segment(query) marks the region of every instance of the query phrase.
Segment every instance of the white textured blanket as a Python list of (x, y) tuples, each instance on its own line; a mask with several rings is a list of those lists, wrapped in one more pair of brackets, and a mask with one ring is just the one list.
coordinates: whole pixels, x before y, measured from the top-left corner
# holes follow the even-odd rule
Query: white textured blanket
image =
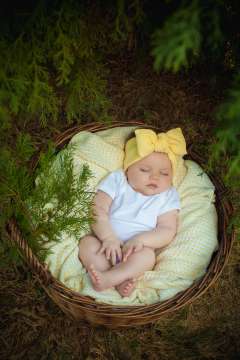
[[(47, 257), (46, 263), (53, 275), (68, 287), (84, 295), (90, 296), (101, 302), (112, 304), (132, 305), (149, 304), (168, 299), (191, 285), (194, 280), (198, 279), (204, 275), (213, 253), (217, 248), (217, 217), (214, 202), (214, 187), (209, 178), (195, 162), (187, 160), (179, 163), (174, 182), (179, 192), (181, 201), (180, 222), (177, 235), (171, 244), (158, 255), (157, 263), (153, 271), (148, 271), (138, 280), (136, 288), (129, 297), (122, 298), (116, 290), (110, 289), (98, 293), (92, 288), (89, 277), (78, 258), (78, 245), (79, 239), (69, 237), (67, 233), (62, 233), (62, 242), (55, 244), (47, 244), (53, 253)], [(136, 128), (132, 127), (119, 127), (113, 129), (102, 131), (94, 134), (84, 131), (74, 136), (70, 142), (74, 145), (74, 169), (77, 174), (84, 163), (88, 164), (94, 176), (90, 185), (93, 190), (99, 181), (109, 172), (122, 167), (124, 144), (128, 135)]]

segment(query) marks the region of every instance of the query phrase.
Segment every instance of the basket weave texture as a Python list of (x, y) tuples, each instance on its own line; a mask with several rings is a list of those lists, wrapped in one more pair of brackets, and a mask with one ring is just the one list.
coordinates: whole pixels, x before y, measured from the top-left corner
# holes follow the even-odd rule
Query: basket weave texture
[[(186, 290), (180, 293), (168, 300), (150, 305), (140, 306), (119, 306), (97, 303), (89, 297), (82, 296), (68, 288), (62, 283), (56, 279), (51, 274), (32, 252), (27, 242), (23, 237), (16, 221), (12, 218), (7, 225), (7, 230), (9, 238), (13, 243), (19, 247), (27, 263), (36, 275), (41, 285), (50, 297), (67, 315), (76, 320), (85, 320), (95, 325), (103, 325), (110, 328), (123, 327), (130, 327), (147, 324), (158, 320), (162, 315), (176, 310), (193, 301), (205, 292), (216, 280), (220, 275), (228, 259), (235, 236), (235, 232), (233, 227), (227, 232), (230, 217), (233, 211), (231, 203), (227, 198), (227, 190), (220, 179), (208, 172), (208, 175), (215, 186), (216, 203), (215, 203), (218, 216), (218, 238), (219, 246), (217, 251), (213, 255), (206, 274), (201, 279)], [(110, 125), (93, 123), (81, 126), (72, 127), (61, 134), (55, 139), (55, 143), (58, 149), (60, 149), (69, 142), (74, 135), (81, 131), (85, 130), (93, 132), (104, 130), (119, 126), (137, 126), (147, 128), (151, 128), (158, 132), (166, 130), (164, 129), (156, 128), (137, 121), (133, 121), (126, 123), (114, 122)], [(204, 160), (189, 145), (188, 150), (188, 154), (185, 158), (190, 159), (196, 162), (201, 166)]]

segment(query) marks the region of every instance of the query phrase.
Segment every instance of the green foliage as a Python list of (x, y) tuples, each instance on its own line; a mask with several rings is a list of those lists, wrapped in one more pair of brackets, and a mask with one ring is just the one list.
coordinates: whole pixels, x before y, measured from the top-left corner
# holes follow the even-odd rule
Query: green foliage
[(113, 37), (114, 35), (116, 40), (118, 36), (123, 40), (127, 40), (129, 34), (133, 33), (135, 28), (139, 26), (143, 21), (145, 16), (143, 9), (141, 0), (135, 0), (129, 1), (121, 0), (117, 0), (117, 7), (115, 23), (115, 32), (113, 32)]
[(13, 201), (17, 204), (17, 208), (20, 209), (23, 204), (23, 201), (29, 196), (32, 185), (32, 180), (30, 177), (28, 168), (26, 164), (33, 151), (33, 145), (32, 147), (30, 136), (26, 135), (20, 134), (16, 141), (16, 147), (2, 147), (0, 153), (0, 180), (1, 178), (0, 187), (0, 203), (2, 208), (1, 211), (0, 223), (2, 227), (8, 217), (14, 213), (12, 206), (11, 207)]
[[(195, 0), (186, 2), (165, 20), (163, 27), (153, 33), (153, 47), (152, 54), (154, 57), (154, 66), (156, 70), (164, 69), (176, 72), (193, 64), (197, 59), (201, 61), (204, 57), (208, 61), (214, 61), (215, 69), (221, 63), (230, 69), (235, 71), (235, 80), (232, 89), (229, 90), (229, 94), (226, 100), (219, 108), (216, 114), (218, 125), (216, 129), (216, 142), (211, 146), (210, 153), (209, 167), (213, 168), (215, 164), (220, 162), (223, 155), (228, 158), (228, 169), (225, 179), (229, 185), (235, 186), (239, 182), (240, 168), (240, 148), (239, 144), (240, 122), (240, 75), (235, 69), (240, 50), (233, 47), (229, 49), (229, 44), (233, 43), (233, 36), (231, 33), (231, 28), (234, 15), (237, 10), (236, 5), (216, 1), (202, 2)], [(228, 28), (224, 25), (224, 19), (228, 24)], [(225, 54), (224, 44), (228, 44)]]
[(108, 110), (109, 101), (106, 95), (106, 73), (98, 50), (107, 40), (107, 34), (101, 22), (93, 26), (88, 15), (87, 10), (72, 1), (62, 1), (57, 9), (38, 6), (26, 21), (26, 23), (14, 39), (6, 35), (0, 39), (0, 50), (1, 54), (0, 63), (0, 104), (7, 115), (16, 115), (28, 121), (37, 117), (43, 126), (56, 121), (62, 112), (67, 112), (67, 120), (70, 122), (74, 120), (81, 120), (81, 116), (87, 113), (91, 114), (92, 108), (96, 109), (99, 116)]
[(29, 134), (21, 133), (20, 133), (16, 140), (16, 154), (18, 154), (17, 160), (22, 162), (23, 163), (29, 161), (35, 151), (35, 149), (33, 145), (32, 140)]
[[(10, 246), (6, 241), (6, 233), (5, 228), (6, 224), (10, 218), (14, 217), (17, 221), (24, 237), (35, 254), (43, 261), (48, 253), (45, 246), (46, 242), (51, 241), (55, 242), (59, 240), (63, 230), (71, 236), (79, 238), (82, 231), (87, 229), (92, 220), (92, 216), (90, 211), (92, 198), (93, 194), (87, 189), (89, 188), (88, 181), (92, 177), (88, 167), (84, 166), (78, 175), (74, 174), (72, 155), (72, 149), (67, 149), (61, 152), (56, 159), (54, 148), (51, 146), (45, 154), (41, 154), (36, 174), (33, 176), (29, 170), (29, 160), (35, 150), (30, 135), (20, 134), (16, 140), (15, 146), (2, 147), (0, 154), (0, 227), (2, 240), (0, 244), (0, 253), (2, 264), (12, 260), (17, 263), (21, 260), (15, 246)], [(37, 174), (37, 187), (34, 183), (34, 178)]]
[(152, 54), (154, 58), (154, 68), (157, 70), (169, 70), (176, 72), (184, 68), (188, 68), (198, 61), (211, 63), (215, 65), (218, 61), (218, 66), (222, 65), (226, 66), (226, 47), (230, 45), (229, 52), (231, 55), (233, 63), (235, 62), (234, 56), (238, 56), (239, 49), (233, 46), (235, 40), (231, 28), (233, 20), (233, 15), (237, 10), (233, 4), (223, 3), (221, 0), (217, 1), (208, 1), (191, 0), (187, 1), (183, 1), (181, 6), (166, 18), (164, 18), (163, 26), (159, 29), (155, 29), (152, 38)]
[(56, 96), (55, 92), (52, 85), (50, 85), (50, 77), (46, 65), (47, 59), (45, 55), (45, 49), (34, 34), (21, 34), (17, 40), (11, 43), (5, 39), (2, 40), (3, 50), (1, 59), (0, 86), (0, 104), (4, 105), (9, 115), (20, 116), (27, 120), (31, 119), (34, 115), (38, 117), (42, 125), (46, 125), (48, 117), (56, 121), (58, 114), (59, 101)]
[[(52, 149), (50, 148), (47, 154), (41, 155), (39, 164), (38, 175), (35, 188), (30, 197), (25, 203), (31, 214), (31, 240), (38, 239), (38, 247), (37, 252), (39, 257), (43, 253), (45, 257), (44, 249), (47, 249), (44, 245), (50, 241), (55, 242), (61, 241), (61, 237), (63, 232), (74, 238), (79, 239), (83, 233), (83, 231), (87, 231), (92, 220), (91, 208), (93, 193), (88, 190), (89, 186), (88, 183), (91, 176), (91, 173), (87, 165), (83, 166), (79, 174), (74, 174), (72, 155), (73, 148), (69, 148), (62, 151), (53, 162)], [(32, 249), (34, 244), (31, 244)]]
[(216, 130), (216, 143), (212, 144), (211, 151), (210, 166), (213, 167), (215, 162), (221, 163), (223, 156), (224, 158), (228, 157), (228, 164), (227, 162), (228, 170), (225, 176), (225, 180), (231, 185), (239, 187), (240, 169), (240, 146), (239, 142), (240, 126), (240, 73), (237, 73), (234, 80), (232, 87), (229, 89), (227, 98), (225, 102), (220, 105), (216, 113), (216, 118), (217, 116), (219, 126)]
[[(106, 81), (102, 79), (100, 74), (106, 73), (106, 69), (99, 63), (96, 63), (95, 60), (89, 60), (87, 65), (81, 65), (79, 62), (79, 66), (76, 68), (75, 77), (67, 86), (66, 107), (65, 105), (66, 116), (69, 123), (73, 121), (76, 117), (80, 118), (85, 115), (90, 115), (93, 121), (101, 121), (106, 115), (106, 113), (110, 106), (110, 101), (103, 95), (106, 87)], [(96, 91), (93, 89), (97, 86), (98, 90)], [(84, 72), (80, 69), (85, 68)], [(92, 68), (95, 68), (94, 72), (93, 73)], [(82, 104), (80, 108), (79, 104)]]
[(183, 67), (188, 67), (189, 63), (189, 58), (191, 55), (191, 61), (195, 57), (199, 55), (199, 53), (201, 42), (200, 15), (200, 10), (198, 5), (198, 1), (195, 0), (187, 6), (181, 8), (167, 18), (162, 29), (155, 31), (153, 35), (153, 47), (152, 54), (155, 58), (154, 67), (157, 70), (164, 69), (176, 72)]
[(201, 10), (201, 31), (204, 41), (202, 44), (202, 48), (205, 48), (207, 53), (216, 59), (220, 55), (222, 55), (222, 50), (224, 42), (224, 36), (221, 21), (221, 14), (222, 6), (221, 1), (210, 1), (204, 6), (200, 3), (202, 7)]
[(20, 133), (16, 140), (15, 146), (9, 144), (8, 146), (2, 143), (0, 150), (0, 227), (1, 237), (0, 248), (1, 264), (3, 265), (11, 261), (18, 263), (20, 262), (19, 254), (14, 246), (11, 246), (7, 241), (5, 229), (6, 223), (11, 217), (15, 217), (19, 214), (22, 214), (23, 219), (28, 217), (28, 212), (24, 204), (24, 202), (30, 194), (33, 185), (33, 181), (29, 173), (27, 163), (34, 150), (34, 148), (30, 136)]
[[(101, 3), (96, 2), (90, 5), (84, 1), (63, 0), (47, 4), (44, 0), (37, 3), (26, 16), (16, 15), (13, 30), (7, 22), (0, 38), (0, 117), (9, 118), (15, 116), (20, 119), (24, 119), (24, 123), (38, 119), (42, 127), (53, 124), (64, 115), (68, 123), (78, 122), (87, 117), (100, 120), (109, 119), (108, 113), (111, 103), (107, 95), (106, 89), (107, 67), (105, 59), (105, 55), (120, 49), (121, 45), (129, 44), (129, 33), (130, 37), (143, 19), (143, 13), (140, 0), (134, 0), (127, 2), (120, 0), (116, 3), (110, 1), (104, 8)], [(6, 19), (1, 19), (3, 24)]]

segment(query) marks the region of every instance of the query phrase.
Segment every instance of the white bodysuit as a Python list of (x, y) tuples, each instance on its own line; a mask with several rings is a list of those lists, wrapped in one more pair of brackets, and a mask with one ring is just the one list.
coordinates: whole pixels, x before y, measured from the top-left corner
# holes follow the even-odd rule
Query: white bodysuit
[(153, 195), (144, 195), (134, 190), (129, 184), (123, 170), (116, 170), (109, 175), (99, 183), (96, 190), (100, 190), (108, 194), (113, 200), (110, 210), (110, 222), (114, 232), (120, 240), (125, 241), (136, 235), (145, 231), (150, 231), (156, 228), (158, 216), (175, 209), (180, 209), (180, 200), (177, 191), (174, 187), (171, 187), (167, 190), (159, 194)]

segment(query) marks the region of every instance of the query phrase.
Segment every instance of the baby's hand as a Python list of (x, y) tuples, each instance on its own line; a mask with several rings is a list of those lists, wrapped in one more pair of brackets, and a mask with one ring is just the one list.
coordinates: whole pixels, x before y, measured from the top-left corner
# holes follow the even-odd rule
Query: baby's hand
[(142, 242), (136, 238), (131, 238), (133, 239), (128, 240), (124, 245), (122, 249), (123, 257), (123, 262), (127, 260), (127, 259), (133, 252), (137, 252), (143, 249), (144, 246)]
[(98, 253), (100, 254), (105, 253), (107, 259), (111, 261), (112, 265), (115, 265), (117, 261), (117, 257), (120, 261), (122, 260), (122, 256), (121, 243), (118, 239), (107, 239), (102, 242), (102, 245)]

